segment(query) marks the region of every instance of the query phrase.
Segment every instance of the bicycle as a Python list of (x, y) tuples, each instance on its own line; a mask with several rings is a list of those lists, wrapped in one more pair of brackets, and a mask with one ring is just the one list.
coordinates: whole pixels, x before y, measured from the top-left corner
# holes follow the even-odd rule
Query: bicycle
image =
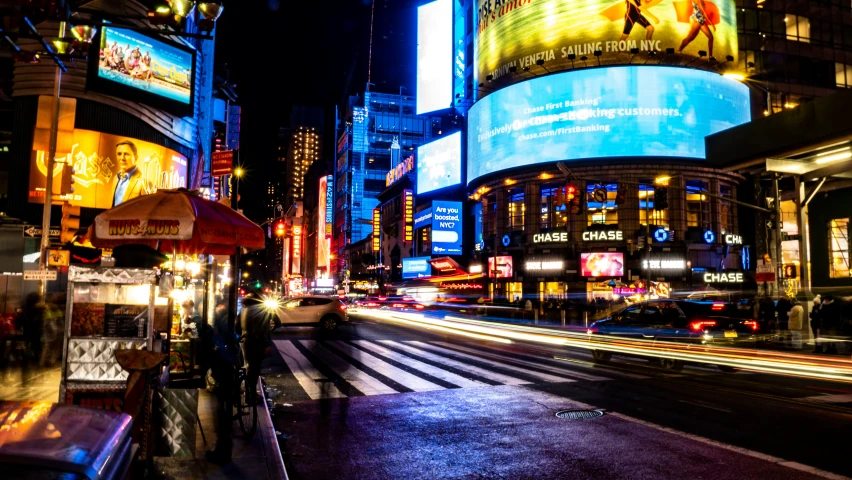
[(238, 421), (241, 429), (244, 435), (244, 439), (249, 439), (256, 433), (258, 418), (258, 410), (256, 385), (248, 385), (249, 379), (247, 373), (248, 366), (245, 360), (242, 344), (246, 341), (241, 335), (237, 340), (239, 346), (237, 356), (238, 365), (242, 365), (235, 369), (235, 377), (233, 403), (236, 410), (234, 416)]

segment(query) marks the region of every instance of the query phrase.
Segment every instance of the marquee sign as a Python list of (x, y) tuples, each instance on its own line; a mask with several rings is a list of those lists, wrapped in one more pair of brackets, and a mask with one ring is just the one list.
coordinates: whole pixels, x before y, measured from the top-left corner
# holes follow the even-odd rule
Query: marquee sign
[(414, 207), (414, 190), (406, 189), (403, 196), (404, 206), (404, 242), (413, 242), (414, 219), (414, 215), (413, 211)]
[(376, 252), (380, 251), (381, 247), (381, 211), (378, 207), (373, 210), (372, 231), (372, 250)]
[(705, 272), (703, 275), (703, 281), (706, 283), (744, 283), (744, 277), (742, 272), (715, 273)]
[(398, 181), (414, 169), (415, 164), (413, 155), (406, 158), (388, 172), (386, 176), (386, 186), (389, 186)]
[(526, 269), (529, 271), (557, 270), (562, 270), (564, 267), (564, 261), (526, 261)]
[(592, 241), (623, 241), (623, 232), (619, 230), (611, 230), (609, 231), (584, 231), (582, 235), (582, 240), (587, 242)]
[(548, 233), (533, 234), (533, 243), (569, 242), (568, 232), (550, 232)]
[(686, 268), (686, 261), (682, 259), (667, 259), (665, 260), (655, 259), (643, 260), (642, 267), (644, 270), (649, 268), (657, 270), (682, 270)]
[(724, 236), (724, 240), (725, 244), (732, 245), (742, 245), (743, 241), (742, 236), (738, 235), (730, 234), (725, 234)]

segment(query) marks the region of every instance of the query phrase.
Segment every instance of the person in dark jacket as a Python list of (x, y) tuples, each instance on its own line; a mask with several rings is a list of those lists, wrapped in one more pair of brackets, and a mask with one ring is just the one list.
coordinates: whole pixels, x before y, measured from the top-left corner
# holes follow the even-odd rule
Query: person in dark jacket
[(762, 332), (774, 332), (776, 325), (776, 310), (774, 301), (768, 296), (761, 299), (758, 305), (758, 320)]
[(788, 316), (793, 305), (789, 297), (785, 295), (778, 300), (776, 304), (777, 324), (778, 331), (780, 332), (781, 338), (781, 342), (785, 344), (789, 344), (788, 333)]
[(244, 349), (247, 365), (247, 384), (256, 389), (260, 375), (261, 365), (271, 345), (272, 316), (276, 314), (274, 305), (263, 302), (257, 294), (244, 297), (244, 306), (240, 318), (241, 334), (245, 340)]
[(233, 397), (237, 356), (236, 336), (233, 327), (229, 324), (227, 310), (224, 303), (220, 303), (214, 312), (214, 323), (211, 330), (203, 333), (211, 337), (206, 341), (202, 336), (202, 342), (208, 345), (209, 366), (216, 384), (215, 388), (216, 400), (216, 431), (217, 435), (215, 449), (205, 453), (208, 461), (220, 465), (231, 463), (232, 447), (232, 425)]
[(810, 313), (810, 324), (813, 332), (815, 348), (813, 353), (822, 353), (823, 349), (820, 340), (822, 326), (821, 317), (821, 308), (822, 300), (820, 295), (818, 295), (813, 299), (812, 309)]
[(820, 310), (822, 323), (822, 327), (825, 331), (829, 341), (826, 346), (825, 353), (830, 354), (838, 354), (836, 345), (838, 330), (841, 322), (840, 305), (834, 300), (833, 296), (827, 295), (824, 300)]

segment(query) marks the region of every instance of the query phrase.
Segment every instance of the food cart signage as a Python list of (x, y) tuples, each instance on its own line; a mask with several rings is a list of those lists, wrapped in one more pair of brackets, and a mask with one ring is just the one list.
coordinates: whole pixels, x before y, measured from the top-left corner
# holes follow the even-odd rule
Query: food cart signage
[(147, 331), (147, 325), (148, 315), (147, 305), (130, 305), (106, 304), (104, 310), (105, 315), (104, 324), (104, 336), (114, 338), (145, 338)]
[(54, 249), (49, 249), (48, 256), (48, 266), (66, 267), (69, 266), (70, 260), (70, 250)]
[(168, 237), (180, 238), (181, 228), (181, 222), (176, 219), (150, 219), (146, 221), (139, 219), (114, 219), (108, 221), (108, 236), (137, 237), (142, 237), (150, 235), (154, 235)]
[(53, 270), (24, 270), (23, 280), (28, 281), (39, 281), (43, 280), (48, 281), (55, 281), (57, 278), (57, 271)]

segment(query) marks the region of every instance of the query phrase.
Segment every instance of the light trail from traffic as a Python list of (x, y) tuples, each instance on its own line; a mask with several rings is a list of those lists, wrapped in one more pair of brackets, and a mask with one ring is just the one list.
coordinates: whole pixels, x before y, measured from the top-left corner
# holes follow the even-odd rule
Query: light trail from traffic
[(711, 345), (689, 344), (658, 340), (627, 339), (599, 336), (592, 337), (588, 333), (543, 327), (510, 324), (452, 316), (441, 318), (432, 317), (419, 313), (377, 309), (362, 309), (352, 315), (363, 315), (374, 319), (407, 326), (441, 331), (452, 334), (505, 344), (517, 341), (590, 350), (601, 350), (618, 354), (678, 360), (686, 362), (726, 366), (756, 372), (794, 376), (852, 383), (852, 360), (845, 357), (832, 357), (773, 351), (765, 351), (748, 348), (734, 348)]

